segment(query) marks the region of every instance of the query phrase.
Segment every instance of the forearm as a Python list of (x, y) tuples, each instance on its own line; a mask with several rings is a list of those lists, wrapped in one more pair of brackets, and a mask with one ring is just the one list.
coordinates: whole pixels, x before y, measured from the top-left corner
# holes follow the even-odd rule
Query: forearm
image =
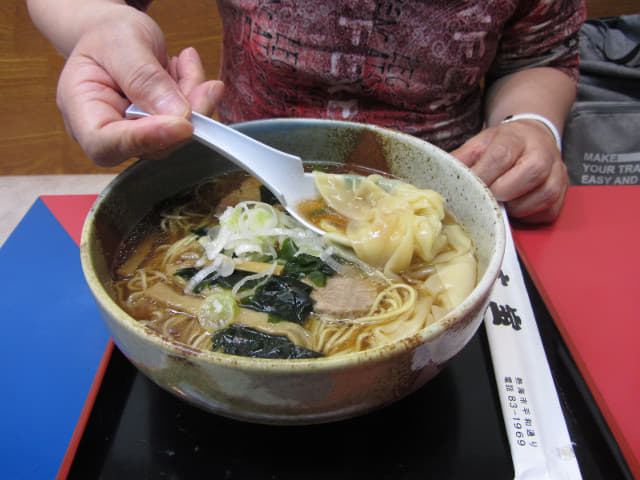
[(488, 87), (485, 103), (486, 112), (485, 117), (488, 126), (498, 125), (506, 116), (524, 113), (538, 114), (547, 118), (562, 132), (565, 120), (574, 102), (576, 94), (576, 86), (574, 80), (559, 70), (545, 67), (526, 70), (502, 77)]
[[(67, 57), (73, 49), (79, 39), (82, 35), (107, 19), (129, 14), (137, 14), (133, 8), (128, 6), (126, 0), (26, 0), (30, 15), (33, 22), (42, 33), (63, 56)], [(144, 4), (151, 2), (136, 2)]]

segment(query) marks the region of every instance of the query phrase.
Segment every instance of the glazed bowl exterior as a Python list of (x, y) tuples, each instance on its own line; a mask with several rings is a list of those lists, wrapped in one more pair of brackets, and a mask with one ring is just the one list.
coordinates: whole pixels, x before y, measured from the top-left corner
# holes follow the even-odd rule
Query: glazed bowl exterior
[(117, 305), (112, 289), (110, 270), (118, 245), (138, 222), (158, 203), (205, 179), (238, 169), (232, 163), (216, 153), (194, 142), (163, 160), (136, 163), (117, 176), (98, 197), (85, 222), (81, 242), (81, 260), (84, 273), (101, 315), (116, 345), (138, 369), (160, 386), (189, 402), (211, 412), (240, 420), (272, 424), (306, 424), (328, 422), (359, 415), (393, 402), (415, 391), (436, 375), (473, 337), (481, 323), (490, 290), (499, 272), (504, 250), (505, 234), (499, 207), (485, 185), (454, 157), (419, 139), (384, 128), (347, 122), (304, 119), (277, 119), (244, 123), (234, 126), (246, 134), (307, 161), (354, 163), (390, 173), (420, 187), (434, 189), (446, 197), (446, 207), (471, 235), (476, 247), (479, 266), (479, 281), (472, 293), (455, 309), (440, 321), (403, 340), (362, 352), (308, 360), (274, 360), (254, 359), (196, 350), (162, 337), (139, 323)]

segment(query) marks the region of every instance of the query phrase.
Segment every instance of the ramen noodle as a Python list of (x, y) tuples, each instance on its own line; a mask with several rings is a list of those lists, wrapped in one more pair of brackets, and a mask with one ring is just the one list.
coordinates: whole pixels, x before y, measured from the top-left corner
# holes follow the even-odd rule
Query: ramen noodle
[(303, 227), (276, 204), (254, 178), (239, 174), (215, 178), (160, 206), (149, 215), (123, 244), (114, 267), (114, 286), (119, 304), (138, 321), (155, 332), (194, 349), (265, 358), (311, 358), (352, 353), (377, 347), (410, 336), (445, 316), (465, 298), (477, 284), (477, 263), (472, 239), (444, 208), (444, 199), (439, 193), (384, 176), (314, 172), (320, 198), (298, 206), (307, 219), (328, 233), (322, 236)]

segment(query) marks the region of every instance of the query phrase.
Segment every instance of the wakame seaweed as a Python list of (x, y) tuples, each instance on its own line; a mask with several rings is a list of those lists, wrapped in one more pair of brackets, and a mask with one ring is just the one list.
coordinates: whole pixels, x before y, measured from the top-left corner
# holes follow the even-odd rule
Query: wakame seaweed
[(207, 235), (208, 232), (211, 227), (207, 225), (202, 225), (204, 226), (201, 226), (191, 230), (191, 233), (199, 237)]
[(279, 336), (271, 335), (249, 328), (235, 325), (232, 325), (222, 330), (217, 331), (212, 338), (212, 351), (220, 351), (227, 354), (257, 358), (274, 359), (296, 359), (315, 358), (324, 356), (323, 354), (297, 345), (284, 336)]
[[(238, 282), (247, 276), (251, 275), (254, 273), (240, 270), (236, 270), (230, 275), (225, 277), (217, 276), (215, 272), (206, 277), (193, 288), (193, 293), (199, 293), (206, 289), (217, 285), (226, 288), (230, 289)], [(188, 281), (198, 272), (198, 269), (194, 267), (188, 267), (177, 270), (174, 274)], [(240, 290), (245, 290), (254, 287), (261, 279), (246, 281)]]
[[(326, 263), (318, 257), (300, 252), (292, 239), (286, 238), (278, 254), (278, 262), (284, 265), (282, 275), (273, 275), (266, 280), (258, 279), (245, 282), (241, 290), (250, 289), (263, 282), (256, 290), (254, 294), (240, 301), (240, 306), (269, 314), (269, 320), (273, 322), (286, 321), (302, 324), (313, 309), (313, 301), (310, 296), (314, 287), (300, 280), (304, 278), (321, 287), (326, 284), (326, 277), (332, 275), (336, 272)], [(224, 277), (218, 276), (215, 272), (206, 277), (193, 288), (193, 293), (199, 293), (206, 289), (217, 285), (222, 287), (231, 289), (238, 281), (253, 273), (239, 270), (235, 270), (231, 275)], [(187, 267), (176, 271), (174, 275), (179, 276), (188, 281), (199, 271), (194, 267)]]
[(268, 313), (271, 321), (287, 321), (302, 324), (313, 308), (314, 303), (310, 295), (313, 288), (312, 286), (302, 282), (293, 276), (287, 275), (274, 275), (256, 289), (255, 294), (241, 300), (240, 306), (262, 312)]
[(284, 274), (290, 274), (298, 276), (299, 278), (314, 273), (317, 275), (321, 273), (324, 277), (333, 275), (335, 272), (332, 268), (318, 257), (306, 254), (299, 254), (285, 264), (283, 271)]
[(178, 270), (173, 275), (178, 276), (188, 281), (189, 280), (198, 272), (198, 269), (194, 267), (186, 267)]
[(298, 249), (294, 242), (288, 237), (283, 243), (278, 256), (278, 260), (286, 262), (283, 270), (283, 274), (288, 275), (293, 275), (299, 278), (306, 277), (318, 286), (324, 286), (326, 283), (326, 277), (335, 274), (333, 268), (316, 256), (303, 253), (298, 253)]

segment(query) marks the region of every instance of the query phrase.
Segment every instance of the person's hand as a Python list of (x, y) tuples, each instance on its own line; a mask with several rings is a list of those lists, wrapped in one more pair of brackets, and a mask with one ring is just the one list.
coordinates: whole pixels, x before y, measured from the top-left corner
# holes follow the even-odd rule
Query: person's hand
[(498, 201), (503, 202), (510, 216), (529, 223), (551, 222), (557, 218), (561, 209), (569, 182), (567, 170), (553, 137), (545, 125), (535, 120), (523, 119), (488, 128), (484, 130), (451, 153), (468, 166), (487, 184)]
[[(212, 114), (222, 94), (223, 86), (220, 81), (206, 81), (203, 66), (194, 48), (185, 49), (176, 57), (169, 59), (166, 52), (164, 36), (157, 24), (148, 15), (127, 7), (125, 13), (106, 18), (79, 39), (69, 57), (59, 78), (57, 93), (57, 102), (69, 132), (96, 164), (106, 166), (114, 165), (136, 156), (154, 157), (173, 149), (190, 138), (194, 129), (187, 119), (192, 109), (205, 115)], [(135, 120), (125, 120), (124, 112), (131, 102), (154, 116)]]

